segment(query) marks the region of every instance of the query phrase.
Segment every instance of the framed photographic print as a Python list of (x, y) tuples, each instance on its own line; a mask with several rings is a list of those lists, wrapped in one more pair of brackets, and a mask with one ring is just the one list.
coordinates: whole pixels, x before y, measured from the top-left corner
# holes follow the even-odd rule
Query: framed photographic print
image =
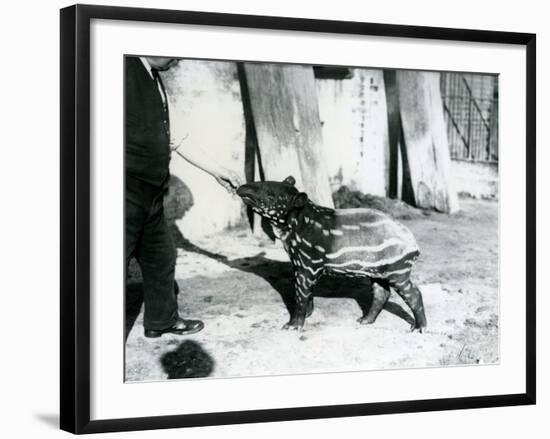
[(61, 429), (84, 433), (535, 404), (535, 38), (533, 34), (197, 12), (77, 5), (61, 10)]

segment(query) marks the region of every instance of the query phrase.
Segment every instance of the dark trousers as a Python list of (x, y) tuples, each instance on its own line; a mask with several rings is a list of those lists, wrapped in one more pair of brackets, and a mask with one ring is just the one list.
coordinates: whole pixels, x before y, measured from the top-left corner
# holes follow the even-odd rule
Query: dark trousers
[(178, 317), (177, 302), (175, 290), (175, 273), (176, 249), (164, 215), (163, 200), (168, 188), (168, 178), (160, 188), (153, 185), (127, 175), (126, 180), (125, 211), (126, 223), (125, 227), (126, 241), (126, 260), (127, 268), (131, 258), (135, 256), (142, 272), (144, 297), (144, 329), (162, 330), (174, 324)]

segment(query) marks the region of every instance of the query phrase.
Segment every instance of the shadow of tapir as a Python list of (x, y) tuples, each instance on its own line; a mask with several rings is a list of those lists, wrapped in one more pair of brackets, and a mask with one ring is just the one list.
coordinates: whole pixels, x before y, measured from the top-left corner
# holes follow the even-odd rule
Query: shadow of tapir
[[(249, 183), (239, 187), (237, 193), (246, 204), (270, 223), (277, 238), (281, 240), (292, 264), (294, 276), (295, 304), (288, 323), (284, 324), (283, 329), (302, 329), (306, 318), (312, 311), (312, 288), (322, 275), (335, 275), (370, 278), (373, 297), (372, 305), (358, 321), (363, 324), (372, 324), (389, 298), (391, 288), (400, 295), (411, 310), (415, 320), (410, 330), (422, 331), (427, 325), (421, 292), (410, 279), (411, 270), (420, 252), (411, 231), (384, 213), (371, 208), (345, 209), (334, 209), (318, 206), (309, 199), (306, 193), (298, 191), (295, 187), (295, 179), (289, 175), (283, 182), (270, 181)], [(383, 288), (373, 288), (375, 283)]]

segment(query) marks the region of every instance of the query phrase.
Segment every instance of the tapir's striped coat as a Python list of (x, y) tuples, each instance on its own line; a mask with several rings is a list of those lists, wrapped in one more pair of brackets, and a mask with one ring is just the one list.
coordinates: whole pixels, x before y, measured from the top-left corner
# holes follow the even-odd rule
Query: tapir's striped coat
[[(399, 264), (404, 258), (411, 261), (419, 254), (418, 247), (412, 233), (406, 228), (379, 211), (372, 209), (335, 210), (320, 208), (309, 202), (304, 208), (302, 215), (294, 220), (297, 226), (299, 221), (303, 222), (302, 227), (296, 228), (291, 231), (284, 242), (288, 246), (293, 247), (301, 241), (304, 245), (300, 247), (309, 255), (322, 262), (325, 273), (330, 272), (356, 274), (362, 274), (378, 278), (386, 278), (402, 269)], [(311, 241), (316, 243), (312, 246), (308, 245)], [(396, 263), (396, 270), (391, 270)]]
[(407, 228), (382, 212), (372, 209), (356, 209), (336, 210), (318, 206), (311, 202), (304, 193), (299, 193), (294, 187), (294, 179), (290, 177), (283, 182), (255, 182), (243, 186), (237, 191), (255, 211), (270, 221), (288, 253), (294, 268), (296, 296), (296, 310), (286, 328), (300, 328), (303, 324), (313, 286), (322, 274), (367, 277), (384, 288), (374, 290), (374, 301), (368, 313), (359, 320), (363, 323), (373, 323), (389, 296), (389, 287), (394, 288), (403, 298), (412, 310), (415, 317), (414, 329), (422, 329), (426, 324), (421, 294), (410, 280), (410, 272), (419, 252), (414, 236)]

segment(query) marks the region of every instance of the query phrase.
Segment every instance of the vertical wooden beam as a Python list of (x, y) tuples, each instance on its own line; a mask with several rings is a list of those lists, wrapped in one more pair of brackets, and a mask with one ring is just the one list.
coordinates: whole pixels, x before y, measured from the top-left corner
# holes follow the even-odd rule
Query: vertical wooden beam
[[(243, 107), (243, 111), (245, 126), (245, 149), (244, 172), (246, 183), (262, 179), (261, 168), (259, 161), (257, 135), (254, 124), (251, 107), (248, 87), (246, 81), (246, 76), (243, 63), (237, 63), (237, 74), (239, 82)], [(246, 207), (248, 221), (250, 226), (254, 231), (259, 230), (260, 217), (252, 211), (252, 207)]]
[(297, 188), (306, 192), (313, 201), (324, 206), (332, 207), (333, 203), (326, 163), (323, 156), (321, 128), (313, 68), (308, 66), (255, 63), (244, 63), (244, 70), (255, 129), (257, 137), (262, 169), (266, 179), (281, 181), (289, 175), (295, 176)]
[(432, 208), (442, 212), (452, 213), (459, 209), (457, 194), (452, 187), (450, 173), (450, 155), (443, 110), (440, 88), (439, 73), (433, 72), (397, 71), (396, 75), (401, 117), (405, 147), (403, 151), (404, 163), (408, 168), (416, 205), (423, 208)]
[(388, 196), (391, 198), (398, 198), (398, 166), (401, 132), (401, 124), (399, 108), (399, 99), (396, 80), (396, 70), (384, 70), (384, 80), (387, 104), (388, 126), (389, 148), (389, 159)]

